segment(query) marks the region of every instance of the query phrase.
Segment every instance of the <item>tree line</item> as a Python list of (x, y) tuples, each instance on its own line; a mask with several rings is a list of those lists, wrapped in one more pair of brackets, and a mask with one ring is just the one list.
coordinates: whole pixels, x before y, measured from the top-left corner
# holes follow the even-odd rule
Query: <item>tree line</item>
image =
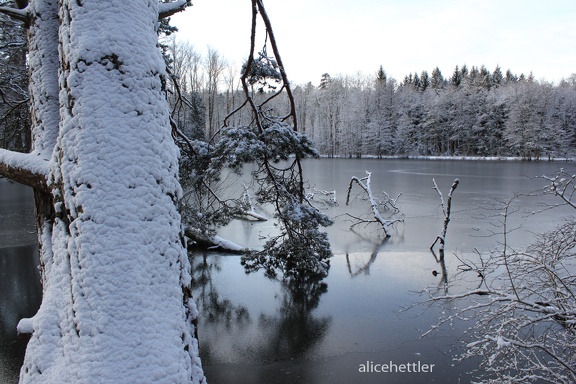
[[(456, 66), (451, 74), (444, 76), (439, 68), (406, 75), (402, 81), (389, 77), (381, 66), (374, 75), (336, 76), (323, 74), (317, 87), (311, 83), (293, 86), (299, 130), (312, 139), (321, 155), (331, 157), (443, 156), (512, 156), (530, 159), (569, 157), (574, 155), (576, 144), (576, 76), (572, 75), (556, 84), (536, 80), (533, 75), (515, 75), (510, 69), (505, 72), (498, 66), (491, 72), (484, 66)], [(177, 41), (170, 35), (162, 43), (170, 65), (172, 78), (179, 84), (180, 89), (168, 86), (175, 120), (182, 131), (192, 138), (201, 138), (214, 144), (220, 139), (224, 119), (245, 100), (240, 84), (241, 67), (228, 62), (218, 50), (210, 48), (203, 55), (189, 43)], [(6, 25), (2, 38), (12, 42), (2, 47), (0, 79), (2, 93), (0, 103), (0, 139), (2, 147), (27, 151), (31, 145), (28, 134), (27, 77), (24, 64), (26, 46), (23, 28), (16, 25)], [(285, 114), (286, 96), (282, 94), (267, 103), (269, 110)], [(250, 125), (250, 114), (236, 112), (230, 125)], [(254, 97), (264, 99), (275, 90), (254, 84)]]
[[(435, 156), (511, 156), (525, 158), (572, 157), (576, 143), (576, 79), (574, 75), (556, 84), (536, 80), (533, 75), (515, 75), (510, 69), (505, 72), (498, 66), (491, 72), (484, 66), (456, 66), (450, 75), (444, 76), (437, 67), (430, 74), (426, 71), (406, 75), (402, 81), (389, 77), (382, 67), (373, 75), (337, 76), (323, 75), (317, 87), (310, 83), (293, 87), (299, 128), (311, 138), (322, 155), (331, 157)], [(208, 140), (218, 141), (221, 122), (237, 105), (241, 99), (237, 76), (238, 68), (227, 63), (220, 53), (211, 49), (204, 57), (189, 44), (173, 42), (171, 46), (174, 72), (190, 102), (187, 107), (178, 110), (179, 124), (183, 130), (205, 136)], [(269, 108), (281, 114), (286, 101), (279, 97), (268, 103)], [(249, 124), (240, 116), (235, 116), (237, 124)], [(253, 93), (274, 92), (255, 87)]]
[(387, 78), (385, 71), (381, 67), (375, 77), (357, 78), (324, 76), (318, 88), (301, 88), (301, 99), (312, 101), (306, 103), (306, 126), (324, 155), (356, 157), (365, 156), (412, 155), (435, 156), (515, 156), (523, 158), (566, 157), (573, 153), (576, 123), (574, 108), (576, 104), (576, 89), (573, 81), (563, 81), (558, 85), (536, 81), (533, 76), (515, 76), (509, 69), (504, 76), (499, 66), (491, 73), (483, 66), (469, 68), (465, 65), (455, 68), (451, 76), (445, 78), (437, 67), (429, 77), (428, 71), (406, 76), (402, 82)]

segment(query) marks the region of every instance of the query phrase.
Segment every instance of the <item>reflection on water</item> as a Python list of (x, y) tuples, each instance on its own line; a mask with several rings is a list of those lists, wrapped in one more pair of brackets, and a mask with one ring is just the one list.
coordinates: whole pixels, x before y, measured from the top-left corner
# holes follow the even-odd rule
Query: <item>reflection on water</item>
[[(452, 359), (460, 346), (459, 335), (464, 333), (463, 325), (448, 327), (435, 334), (433, 338), (420, 339), (420, 335), (436, 322), (441, 312), (451, 311), (450, 306), (436, 306), (418, 314), (397, 311), (423, 298), (413, 293), (429, 288), (439, 294), (461, 288), (456, 284), (467, 284), (472, 288), (483, 282), (478, 273), (463, 273), (457, 256), (474, 258), (476, 250), (491, 250), (498, 245), (500, 202), (507, 201), (515, 193), (532, 192), (543, 186), (540, 180), (531, 180), (527, 177), (555, 173), (559, 165), (551, 163), (515, 163), (351, 160), (339, 159), (306, 162), (306, 175), (312, 187), (324, 190), (336, 190), (336, 197), (344, 197), (350, 178), (372, 170), (372, 188), (375, 193), (384, 190), (391, 196), (403, 193), (398, 204), (405, 215), (405, 223), (398, 226), (391, 239), (383, 239), (378, 229), (368, 227), (359, 233), (350, 232), (349, 223), (338, 220), (328, 231), (334, 254), (329, 275), (319, 286), (293, 290), (281, 282), (267, 279), (261, 274), (244, 275), (237, 256), (207, 255), (208, 262), (217, 265), (210, 277), (211, 288), (232, 308), (242, 308), (245, 320), (227, 328), (206, 318), (201, 323), (200, 345), (207, 376), (211, 383), (351, 383), (425, 383), (434, 382), (453, 383), (471, 381), (467, 374), (475, 365), (474, 360), (456, 364)], [(557, 212), (546, 212), (541, 216), (530, 216), (539, 201), (524, 195), (515, 202), (520, 212), (509, 219), (525, 230), (513, 233), (509, 240), (521, 247), (532, 241), (530, 231), (539, 232), (549, 229), (558, 219)], [(433, 189), (432, 177), (443, 190), (449, 188), (456, 176), (461, 180), (454, 197), (445, 255), (431, 253), (429, 247), (442, 229), (443, 217), (438, 196)], [(274, 228), (273, 222), (257, 223), (236, 222), (223, 230), (221, 235), (254, 249)], [(398, 374), (359, 374), (359, 365), (368, 361), (434, 364), (437, 369), (432, 373)], [(325, 213), (336, 218), (347, 210), (366, 209), (360, 200), (356, 206), (322, 206)], [(212, 312), (204, 306), (200, 311)], [(201, 301), (202, 292), (196, 298)]]
[(37, 267), (38, 263), (35, 245), (11, 248), (0, 248), (0, 382), (4, 384), (17, 382), (18, 373), (23, 360), (26, 342), (17, 338), (16, 326), (21, 318), (33, 316), (40, 304), (41, 296), (41, 289), (40, 278)]
[(0, 179), (0, 383), (9, 384), (17, 382), (20, 368), (22, 364), (26, 342), (17, 338), (16, 326), (21, 318), (34, 316), (40, 304), (41, 296), (41, 287), (38, 266), (37, 248), (33, 214), (32, 193), (31, 189), (15, 183), (11, 183), (4, 179)]
[[(392, 237), (384, 242), (377, 229), (366, 228), (360, 233), (352, 234), (347, 223), (338, 221), (328, 232), (334, 254), (329, 275), (324, 280), (286, 281), (268, 279), (261, 273), (246, 274), (240, 262), (240, 257), (214, 253), (192, 255), (194, 295), (200, 310), (199, 332), (201, 353), (206, 374), (210, 383), (381, 383), (469, 382), (470, 378), (465, 373), (475, 366), (474, 361), (456, 364), (451, 358), (460, 346), (458, 338), (465, 330), (458, 327), (443, 329), (432, 338), (421, 339), (420, 335), (436, 322), (441, 311), (451, 311), (450, 305), (429, 308), (421, 313), (398, 313), (400, 309), (422, 298), (414, 293), (429, 288), (442, 292), (463, 276), (458, 267), (461, 263), (456, 256), (473, 258), (476, 251), (492, 250), (500, 239), (489, 235), (498, 231), (498, 202), (508, 200), (513, 193), (530, 192), (541, 187), (541, 182), (526, 177), (553, 173), (567, 164), (428, 161), (401, 161), (325, 159), (306, 163), (306, 178), (319, 189), (336, 191), (336, 198), (344, 197), (350, 177), (364, 175), (365, 170), (372, 171), (373, 192), (385, 191), (392, 196), (403, 193), (398, 203), (405, 216), (405, 223), (398, 226)], [(33, 315), (39, 303), (40, 284), (38, 280), (31, 192), (27, 189), (0, 179), (0, 383), (16, 383), (24, 346), (14, 339), (16, 322), (22, 317)], [(548, 211), (538, 216), (531, 216), (530, 212), (537, 209), (537, 200), (524, 196), (515, 203), (520, 210), (511, 220), (525, 229), (512, 233), (510, 240), (520, 247), (532, 241), (528, 231), (543, 232), (558, 222), (558, 212)], [(430, 246), (442, 228), (443, 219), (439, 200), (432, 184), (433, 176), (442, 190), (448, 189), (456, 176), (461, 180), (453, 198), (452, 216), (444, 256), (430, 254)], [(256, 247), (276, 228), (271, 220), (263, 223), (235, 222), (219, 234), (247, 247)], [(410, 363), (435, 364), (434, 372), (407, 374), (360, 374), (358, 365), (367, 363)], [(360, 201), (356, 206), (325, 206), (323, 211), (333, 218), (346, 209), (366, 209)], [(476, 273), (466, 273), (462, 283), (477, 286), (481, 281)]]
[[(292, 279), (276, 280), (253, 274), (238, 273), (239, 257), (235, 256), (198, 254), (192, 253), (191, 258), (194, 274), (194, 296), (202, 316), (199, 328), (201, 333), (204, 365), (218, 364), (223, 362), (268, 364), (277, 361), (304, 357), (322, 339), (330, 324), (331, 320), (329, 316), (317, 316), (313, 313), (320, 301), (320, 297), (327, 292), (328, 285), (320, 279), (310, 277), (304, 280)], [(251, 292), (259, 289), (263, 290), (260, 295)], [(248, 295), (237, 295), (243, 291)], [(266, 294), (274, 293), (265, 299)], [(234, 294), (230, 295), (229, 286)], [(257, 308), (265, 309), (258, 312)]]
[[(435, 373), (412, 375), (389, 375), (385, 380), (397, 383), (427, 383), (435, 380), (448, 383), (468, 377), (463, 373), (472, 366), (454, 366), (448, 351), (452, 349), (455, 338), (443, 332), (433, 339), (420, 340), (420, 335), (439, 313), (437, 309), (431, 309), (423, 316), (397, 313), (402, 306), (408, 305), (419, 296), (410, 293), (439, 283), (439, 278), (430, 273), (438, 265), (430, 253), (406, 253), (387, 252), (384, 244), (374, 244), (376, 251), (335, 255), (329, 276), (323, 281), (311, 281), (298, 283), (270, 280), (261, 273), (245, 274), (239, 264), (240, 257), (222, 254), (191, 255), (196, 270), (194, 294), (200, 309), (200, 348), (206, 374), (210, 383), (291, 383), (295, 382), (316, 383), (383, 383), (382, 375), (362, 375), (358, 372), (359, 366), (367, 361), (434, 364), (440, 369)], [(210, 277), (199, 284), (200, 265), (210, 265)], [(215, 313), (229, 314), (219, 320)]]

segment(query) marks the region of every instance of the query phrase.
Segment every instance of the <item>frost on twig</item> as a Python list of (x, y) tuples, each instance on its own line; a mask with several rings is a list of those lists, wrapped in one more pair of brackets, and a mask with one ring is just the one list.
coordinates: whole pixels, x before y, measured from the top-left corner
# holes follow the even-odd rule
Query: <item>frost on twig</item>
[(455, 179), (450, 189), (446, 203), (445, 202), (442, 194), (436, 183), (435, 179), (433, 179), (434, 188), (439, 195), (441, 201), (441, 205), (444, 217), (444, 222), (442, 231), (440, 235), (438, 235), (433, 243), (430, 247), (431, 251), (439, 240), (440, 242), (440, 247), (439, 249), (441, 259), (444, 257), (444, 249), (446, 236), (448, 225), (450, 221), (451, 207), (451, 202), (453, 193), (457, 187), (459, 183), (459, 179)]
[(390, 237), (390, 226), (398, 222), (403, 222), (403, 218), (391, 220), (387, 220), (383, 218), (379, 209), (379, 206), (383, 206), (387, 209), (392, 209), (394, 213), (399, 213), (399, 210), (396, 205), (397, 201), (401, 194), (400, 193), (396, 199), (391, 199), (388, 194), (384, 191), (384, 200), (380, 201), (375, 197), (371, 189), (371, 172), (366, 171), (367, 176), (361, 179), (355, 176), (352, 177), (349, 183), (346, 201), (346, 205), (349, 205), (351, 191), (354, 183), (356, 183), (366, 194), (370, 203), (373, 219), (358, 217), (349, 213), (345, 214), (355, 220), (351, 227), (352, 228), (360, 224), (379, 223), (382, 228), (386, 237)]
[(544, 194), (552, 195), (560, 198), (562, 202), (549, 208), (553, 208), (562, 205), (567, 205), (572, 208), (576, 208), (576, 174), (567, 173), (563, 167), (553, 176), (542, 176), (541, 178), (547, 181), (549, 184), (544, 187), (541, 192)]

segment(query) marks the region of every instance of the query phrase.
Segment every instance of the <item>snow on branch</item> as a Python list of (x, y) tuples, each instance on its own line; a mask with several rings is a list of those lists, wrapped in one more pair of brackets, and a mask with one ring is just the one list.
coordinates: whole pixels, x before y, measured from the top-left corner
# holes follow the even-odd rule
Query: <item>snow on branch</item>
[(480, 285), (454, 294), (435, 295), (428, 290), (429, 299), (416, 305), (438, 303), (445, 309), (445, 302), (456, 303), (451, 311), (444, 313), (424, 336), (428, 335), (443, 326), (451, 325), (457, 321), (474, 323), (466, 332), (469, 339), (464, 352), (456, 359), (475, 357), (480, 359), (480, 382), (510, 382), (535, 382), (534, 378), (541, 378), (543, 382), (566, 383), (576, 383), (576, 273), (574, 267), (576, 263), (576, 221), (569, 220), (552, 231), (536, 236), (536, 241), (523, 251), (515, 250), (508, 246), (506, 223), (512, 199), (503, 210), (504, 221), (502, 249), (493, 250), (488, 259), (483, 260), (480, 253), (482, 268), (478, 276), (481, 280)]
[(29, 19), (29, 12), (27, 7), (23, 9), (18, 9), (10, 7), (6, 7), (2, 6), (0, 8), (0, 12), (20, 21), (27, 22)]
[(242, 201), (243, 205), (247, 206), (249, 208), (244, 210), (240, 213), (244, 216), (248, 216), (259, 221), (267, 221), (268, 219), (264, 216), (256, 212), (256, 209), (254, 205), (251, 197), (249, 193), (249, 189), (248, 186), (244, 185), (244, 192), (242, 197)]
[(430, 247), (431, 251), (439, 240), (440, 242), (440, 246), (441, 258), (443, 255), (447, 230), (448, 225), (450, 221), (451, 207), (451, 202), (453, 193), (457, 187), (459, 183), (459, 179), (455, 179), (450, 189), (446, 203), (445, 202), (442, 194), (436, 183), (435, 179), (433, 179), (434, 188), (439, 195), (441, 201), (441, 205), (444, 217), (444, 223), (442, 231), (440, 235), (438, 235), (433, 243)]
[[(386, 237), (390, 237), (390, 226), (398, 222), (403, 222), (403, 219), (387, 220), (383, 218), (378, 207), (379, 203), (373, 194), (371, 187), (371, 172), (366, 171), (367, 176), (361, 179), (355, 176), (352, 177), (349, 184), (346, 200), (346, 205), (349, 205), (351, 191), (354, 183), (356, 183), (368, 196), (374, 218), (370, 220), (354, 216), (349, 213), (346, 215), (356, 220), (351, 227), (364, 223), (379, 223), (384, 231)], [(400, 210), (396, 207), (396, 203), (400, 195), (395, 199), (390, 199), (388, 194), (384, 193), (386, 200), (383, 205), (390, 205), (396, 213)]]
[(317, 195), (324, 197), (324, 199), (316, 199), (317, 200), (321, 200), (322, 203), (327, 206), (339, 206), (336, 197), (336, 190), (330, 191), (324, 190), (320, 190), (314, 187), (306, 192), (306, 200), (310, 201), (314, 200)]
[(546, 194), (551, 194), (558, 197), (567, 205), (573, 208), (576, 208), (576, 175), (568, 173), (562, 167), (555, 176), (542, 176), (543, 179), (550, 183), (542, 190)]
[(39, 190), (48, 192), (47, 182), (49, 173), (49, 162), (35, 153), (20, 153), (0, 148), (0, 175), (8, 178), (12, 180)]
[(159, 5), (159, 19), (165, 18), (171, 16), (176, 13), (183, 11), (187, 7), (192, 5), (191, 0), (178, 0), (171, 2), (161, 2)]

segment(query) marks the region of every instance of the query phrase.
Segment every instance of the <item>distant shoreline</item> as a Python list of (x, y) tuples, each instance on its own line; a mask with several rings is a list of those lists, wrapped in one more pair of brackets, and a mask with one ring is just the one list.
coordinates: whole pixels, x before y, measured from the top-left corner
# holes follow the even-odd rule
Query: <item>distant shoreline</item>
[(455, 160), (478, 161), (514, 161), (537, 162), (572, 162), (576, 161), (576, 158), (572, 157), (562, 158), (558, 157), (552, 158), (546, 157), (530, 158), (507, 156), (434, 156), (412, 155), (396, 155), (376, 156), (372, 155), (352, 156), (335, 156), (321, 155), (320, 158), (356, 159), (371, 159), (394, 160), (400, 160), (404, 159), (409, 160)]

